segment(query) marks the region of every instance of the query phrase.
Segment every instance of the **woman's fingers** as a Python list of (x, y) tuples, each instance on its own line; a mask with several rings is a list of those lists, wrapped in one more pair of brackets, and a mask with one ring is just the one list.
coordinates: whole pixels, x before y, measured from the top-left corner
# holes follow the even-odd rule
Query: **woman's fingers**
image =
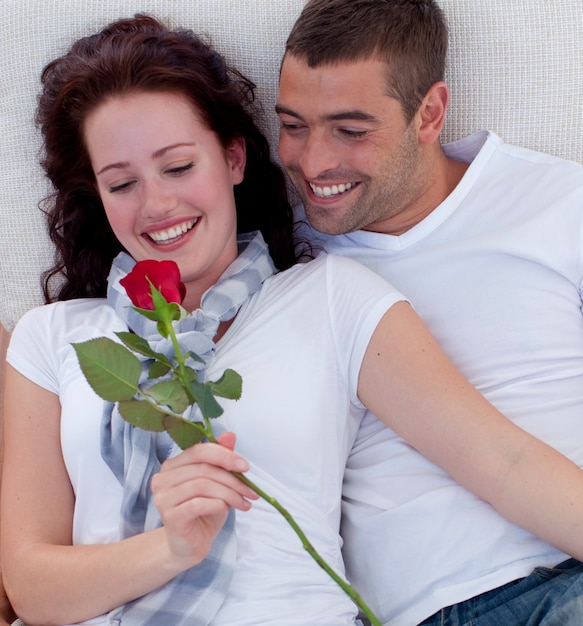
[(184, 488), (176, 492), (179, 501), (191, 497), (212, 495), (209, 491), (209, 482), (224, 486), (238, 494), (243, 498), (257, 499), (257, 494), (236, 477), (232, 472), (243, 472), (249, 468), (248, 462), (230, 449), (235, 444), (235, 437), (233, 433), (225, 433), (219, 438), (220, 444), (208, 443), (198, 444), (182, 452), (177, 456), (168, 460), (162, 465), (160, 473), (155, 476), (152, 482), (152, 488), (155, 495), (184, 484)]
[(234, 450), (235, 445), (236, 441), (236, 434), (230, 431), (226, 431), (217, 438), (217, 442), (224, 447), (230, 450)]
[(234, 475), (232, 471), (243, 471), (249, 468), (247, 461), (234, 452), (235, 437), (233, 433), (224, 433), (219, 439), (219, 443), (204, 443), (193, 446), (163, 464), (160, 472), (153, 477), (151, 485), (155, 504), (160, 512), (165, 524), (175, 524), (180, 520), (191, 520), (208, 515), (215, 515), (231, 508), (246, 511), (251, 506), (248, 500), (254, 500), (258, 498), (257, 494)]
[(219, 467), (206, 463), (193, 463), (188, 465), (181, 465), (171, 470), (167, 470), (154, 476), (152, 480), (152, 490), (157, 508), (161, 511), (169, 508), (178, 506), (190, 500), (201, 498), (212, 498), (223, 501), (227, 506), (243, 510), (248, 510), (249, 506), (247, 499), (256, 499), (258, 495), (231, 473)]
[(165, 462), (162, 467), (162, 472), (166, 469), (172, 469), (177, 466), (192, 463), (208, 463), (219, 466), (228, 471), (243, 472), (249, 470), (249, 464), (245, 459), (234, 452), (232, 448), (235, 442), (234, 433), (225, 433), (218, 438), (219, 443), (205, 443), (197, 444), (181, 452), (180, 454)]
[(151, 484), (155, 504), (162, 518), (169, 547), (173, 555), (193, 563), (198, 562), (207, 554), (214, 539), (224, 523), (231, 507), (246, 512), (251, 506), (248, 500), (258, 498), (257, 494), (232, 473), (249, 469), (249, 463), (233, 451), (235, 440), (234, 433), (225, 433), (218, 439), (219, 443), (205, 443), (195, 445), (163, 463), (160, 472), (153, 477)]

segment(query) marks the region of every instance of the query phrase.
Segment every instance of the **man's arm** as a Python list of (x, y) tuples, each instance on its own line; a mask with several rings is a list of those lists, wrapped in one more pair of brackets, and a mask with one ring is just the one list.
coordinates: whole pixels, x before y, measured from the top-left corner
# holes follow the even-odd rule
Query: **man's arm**
[[(2, 438), (4, 391), (5, 361), (6, 351), (9, 339), (9, 335), (2, 325), (0, 325), (0, 480), (1, 478), (1, 473), (3, 453), (3, 436)], [(0, 565), (0, 626), (8, 626), (16, 617), (9, 602), (5, 592)]]

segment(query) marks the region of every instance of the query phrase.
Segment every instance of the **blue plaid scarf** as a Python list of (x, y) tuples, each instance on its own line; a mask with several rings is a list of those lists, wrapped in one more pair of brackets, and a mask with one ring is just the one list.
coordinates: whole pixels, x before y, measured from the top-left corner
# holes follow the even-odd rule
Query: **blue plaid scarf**
[[(234, 532), (234, 514), (232, 510), (213, 544), (210, 553), (200, 564), (182, 573), (162, 587), (110, 612), (109, 623), (118, 626), (206, 626), (211, 622), (227, 595), (236, 556), (236, 538)], [(180, 451), (166, 433), (154, 433), (132, 427), (119, 414), (113, 403), (106, 403), (102, 423), (102, 455), (124, 488), (121, 510), (121, 536), (126, 538), (163, 525), (151, 498), (150, 479), (158, 472), (163, 461)], [(232, 319), (247, 300), (259, 289), (264, 280), (276, 271), (260, 232), (238, 236), (239, 255), (213, 287), (206, 291), (201, 300), (201, 308), (174, 325), (182, 351), (192, 350), (204, 359), (203, 370), (214, 356), (214, 338), (220, 322)], [(148, 340), (155, 351), (172, 354), (172, 344), (157, 333), (156, 324), (133, 310), (131, 302), (119, 281), (134, 267), (135, 261), (125, 253), (120, 253), (113, 263), (108, 280), (108, 303), (133, 331)]]

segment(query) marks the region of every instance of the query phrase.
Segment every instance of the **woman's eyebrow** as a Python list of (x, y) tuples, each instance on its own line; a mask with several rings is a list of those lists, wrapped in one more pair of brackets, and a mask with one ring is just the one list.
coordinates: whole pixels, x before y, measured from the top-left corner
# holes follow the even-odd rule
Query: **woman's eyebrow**
[[(152, 158), (159, 158), (168, 152), (176, 148), (183, 147), (192, 147), (197, 144), (194, 142), (180, 142), (163, 147), (157, 150), (152, 154)], [(98, 176), (111, 169), (122, 169), (129, 166), (129, 161), (120, 161), (113, 163), (109, 164), (100, 169), (95, 175)]]

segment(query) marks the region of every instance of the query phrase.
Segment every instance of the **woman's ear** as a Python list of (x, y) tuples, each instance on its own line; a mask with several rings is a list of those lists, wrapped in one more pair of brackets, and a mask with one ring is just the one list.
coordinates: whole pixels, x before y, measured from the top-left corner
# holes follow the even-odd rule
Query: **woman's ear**
[(420, 144), (431, 144), (437, 141), (445, 120), (445, 116), (449, 98), (449, 93), (447, 85), (442, 82), (437, 82), (431, 86), (423, 100), (416, 115), (416, 121), (418, 126), (417, 133)]
[(233, 140), (233, 141), (226, 151), (227, 159), (231, 167), (233, 185), (237, 185), (243, 181), (246, 161), (246, 145), (245, 140), (241, 137), (240, 137)]

